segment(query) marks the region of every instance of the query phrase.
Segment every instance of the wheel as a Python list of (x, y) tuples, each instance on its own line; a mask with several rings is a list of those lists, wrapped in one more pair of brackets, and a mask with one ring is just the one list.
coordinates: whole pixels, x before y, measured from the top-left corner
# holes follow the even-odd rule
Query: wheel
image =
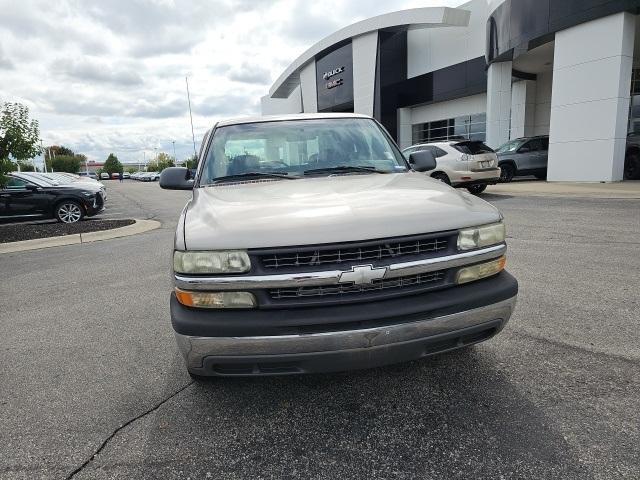
[(535, 177), (539, 180), (546, 180), (547, 176), (546, 173), (538, 173), (540, 174), (535, 174)]
[(471, 193), (475, 195), (479, 195), (480, 194), (486, 190), (487, 186), (486, 184), (477, 184), (467, 187), (467, 190)]
[(57, 206), (55, 211), (55, 215), (58, 220), (63, 223), (75, 223), (79, 221), (84, 217), (84, 213), (82, 208), (80, 204), (72, 200), (64, 200)]
[(623, 179), (628, 180), (640, 180), (640, 153), (636, 152), (631, 152), (626, 155), (624, 167)]
[(510, 182), (513, 178), (515, 174), (515, 168), (510, 164), (503, 164), (501, 165), (500, 166), (501, 170), (500, 177), (500, 181), (504, 183)]
[(449, 178), (445, 173), (441, 172), (437, 172), (433, 174), (432, 173), (431, 177), (444, 183), (448, 185), (452, 185)]

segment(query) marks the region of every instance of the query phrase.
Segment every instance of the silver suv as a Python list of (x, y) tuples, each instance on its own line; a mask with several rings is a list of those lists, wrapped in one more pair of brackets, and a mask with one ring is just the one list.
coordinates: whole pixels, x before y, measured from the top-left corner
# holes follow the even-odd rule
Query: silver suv
[(174, 289), (170, 299), (171, 319), (178, 343), (191, 376), (269, 375), (335, 371), (376, 366), (415, 359), (485, 341), (503, 329), (515, 305), (518, 288), (516, 280), (504, 270), (506, 249), (504, 220), (498, 210), (486, 202), (419, 173), (436, 167), (431, 152), (415, 152), (406, 160), (384, 128), (372, 118), (353, 114), (300, 115), (221, 121), (204, 137), (195, 180), (187, 168), (165, 168), (159, 186), (169, 189), (187, 189), (193, 192), (178, 221), (173, 254)]
[(539, 179), (546, 179), (548, 158), (548, 150), (549, 140), (548, 136), (537, 136), (535, 137), (525, 137), (512, 140), (504, 144), (496, 150), (498, 157), (498, 163), (501, 169), (500, 182), (509, 182), (516, 176), (534, 175)]

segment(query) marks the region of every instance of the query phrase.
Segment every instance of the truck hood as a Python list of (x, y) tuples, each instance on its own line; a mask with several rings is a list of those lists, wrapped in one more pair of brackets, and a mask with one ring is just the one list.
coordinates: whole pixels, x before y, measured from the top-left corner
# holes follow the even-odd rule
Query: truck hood
[(193, 197), (185, 209), (184, 222), (184, 236), (186, 248), (190, 250), (239, 249), (316, 244), (375, 239), (442, 231), (496, 222), (502, 217), (497, 209), (488, 203), (465, 192), (458, 191), (421, 173), (407, 173), (352, 175), (226, 184), (194, 189)]

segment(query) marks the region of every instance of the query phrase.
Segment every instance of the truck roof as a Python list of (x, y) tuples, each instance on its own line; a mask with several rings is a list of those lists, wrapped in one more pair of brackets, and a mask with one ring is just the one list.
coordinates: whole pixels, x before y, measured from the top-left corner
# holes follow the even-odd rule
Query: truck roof
[(370, 119), (371, 117), (367, 115), (351, 113), (301, 113), (299, 114), (273, 115), (263, 116), (242, 117), (223, 120), (217, 123), (217, 127), (241, 124), (265, 122), (273, 122), (291, 120), (305, 120), (322, 119), (345, 118), (361, 118)]

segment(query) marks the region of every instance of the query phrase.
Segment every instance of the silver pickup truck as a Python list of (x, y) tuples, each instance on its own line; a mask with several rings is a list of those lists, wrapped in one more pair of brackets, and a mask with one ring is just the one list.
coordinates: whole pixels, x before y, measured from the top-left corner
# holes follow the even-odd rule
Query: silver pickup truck
[(174, 290), (170, 297), (171, 322), (191, 376), (248, 376), (323, 372), (372, 367), (409, 360), (464, 347), (489, 339), (503, 328), (514, 309), (519, 284), (505, 269), (505, 227), (499, 210), (466, 192), (458, 191), (422, 173), (434, 169), (435, 161), (432, 152), (414, 152), (407, 161), (382, 125), (368, 116), (350, 114), (298, 115), (224, 121), (216, 124), (204, 138), (194, 179), (184, 167), (164, 169), (159, 186), (168, 189), (188, 189), (194, 191), (178, 221), (173, 256)]

